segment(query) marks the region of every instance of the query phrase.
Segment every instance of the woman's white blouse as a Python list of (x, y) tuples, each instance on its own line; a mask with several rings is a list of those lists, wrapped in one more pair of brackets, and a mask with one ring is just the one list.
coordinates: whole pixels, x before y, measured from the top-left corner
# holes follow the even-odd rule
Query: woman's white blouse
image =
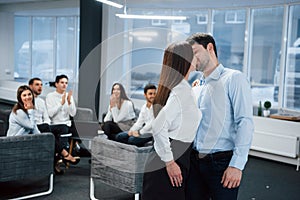
[(116, 106), (112, 108), (108, 107), (108, 111), (104, 119), (104, 122), (111, 121), (117, 122), (116, 123), (133, 119), (136, 117), (134, 110), (133, 104), (132, 102), (128, 100), (124, 100), (122, 104), (120, 109)]
[(154, 146), (155, 150), (160, 157), (162, 161), (167, 162), (173, 160), (173, 154), (171, 150), (170, 143), (170, 139), (172, 139), (188, 143), (190, 143), (194, 140), (198, 126), (202, 117), (201, 111), (198, 108), (194, 94), (191, 87), (184, 78), (177, 86), (173, 88), (167, 101), (165, 106), (164, 106), (155, 119), (152, 124), (153, 135), (154, 141)]

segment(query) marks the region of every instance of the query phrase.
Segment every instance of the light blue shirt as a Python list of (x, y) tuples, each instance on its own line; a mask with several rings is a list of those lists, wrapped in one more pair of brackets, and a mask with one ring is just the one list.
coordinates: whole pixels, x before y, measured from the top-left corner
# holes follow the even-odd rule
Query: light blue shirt
[(39, 134), (40, 132), (38, 129), (36, 124), (34, 114), (35, 116), (35, 110), (33, 109), (29, 109), (27, 112), (29, 113), (25, 113), (22, 109), (18, 109), (15, 114), (13, 111), (12, 111), (9, 117), (9, 128), (7, 132), (7, 136), (12, 136), (25, 135), (30, 133), (35, 134)]
[(245, 75), (239, 71), (225, 68), (220, 64), (209, 76), (204, 79), (204, 83), (198, 90), (199, 96), (198, 101), (198, 105), (202, 113), (203, 117), (199, 125), (196, 137), (194, 141), (194, 148), (201, 153), (213, 153), (221, 151), (233, 150), (233, 156), (230, 162), (229, 166), (235, 167), (241, 170), (243, 170), (248, 158), (248, 153), (250, 148), (254, 129), (253, 120), (252, 98), (250, 85)]

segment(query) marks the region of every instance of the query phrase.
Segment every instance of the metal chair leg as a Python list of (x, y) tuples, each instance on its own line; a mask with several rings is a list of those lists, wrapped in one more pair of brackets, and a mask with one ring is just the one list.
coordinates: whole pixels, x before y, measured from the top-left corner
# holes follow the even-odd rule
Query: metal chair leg
[(94, 190), (95, 192), (95, 187), (93, 178), (91, 176), (90, 178), (90, 199), (93, 200), (99, 200), (95, 197)]
[(49, 181), (49, 189), (47, 191), (33, 194), (24, 196), (11, 199), (9, 200), (19, 200), (32, 198), (41, 196), (51, 194), (53, 190), (53, 174), (54, 173), (50, 174)]

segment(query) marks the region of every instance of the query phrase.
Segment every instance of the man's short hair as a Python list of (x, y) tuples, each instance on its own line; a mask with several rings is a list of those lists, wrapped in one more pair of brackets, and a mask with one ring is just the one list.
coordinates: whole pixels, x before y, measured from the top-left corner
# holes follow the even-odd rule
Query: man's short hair
[(151, 84), (147, 84), (144, 88), (144, 94), (146, 94), (149, 89), (155, 89), (156, 90), (157, 89), (155, 85)]
[(36, 77), (32, 78), (31, 78), (28, 83), (28, 85), (32, 85), (33, 84), (35, 80), (40, 81), (42, 81), (40, 78)]
[(200, 33), (195, 33), (188, 37), (186, 40), (190, 45), (194, 45), (196, 43), (203, 46), (206, 50), (208, 44), (211, 43), (213, 44), (213, 46), (216, 57), (218, 57), (217, 52), (216, 43), (212, 35), (211, 35), (207, 33), (203, 33), (199, 32)]
[(64, 78), (66, 78), (68, 81), (68, 77), (66, 75), (62, 74), (63, 75), (57, 75), (55, 81), (55, 83), (59, 83), (60, 80)]

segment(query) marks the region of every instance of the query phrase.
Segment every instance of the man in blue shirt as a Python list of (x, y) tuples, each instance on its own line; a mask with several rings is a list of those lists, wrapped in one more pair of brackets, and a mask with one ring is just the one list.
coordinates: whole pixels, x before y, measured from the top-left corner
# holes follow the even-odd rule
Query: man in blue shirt
[(203, 72), (200, 88), (198, 88), (198, 105), (203, 115), (193, 145), (193, 152), (191, 156), (191, 168), (189, 179), (188, 177), (187, 199), (192, 200), (201, 199), (228, 200), (237, 199), (240, 184), (243, 170), (247, 161), (248, 154), (251, 144), (254, 129), (253, 124), (253, 119), (251, 93), (250, 85), (245, 75), (239, 71), (225, 68), (218, 61), (216, 45), (213, 37), (207, 34), (201, 33), (197, 33), (186, 39), (192, 46), (197, 70)]

